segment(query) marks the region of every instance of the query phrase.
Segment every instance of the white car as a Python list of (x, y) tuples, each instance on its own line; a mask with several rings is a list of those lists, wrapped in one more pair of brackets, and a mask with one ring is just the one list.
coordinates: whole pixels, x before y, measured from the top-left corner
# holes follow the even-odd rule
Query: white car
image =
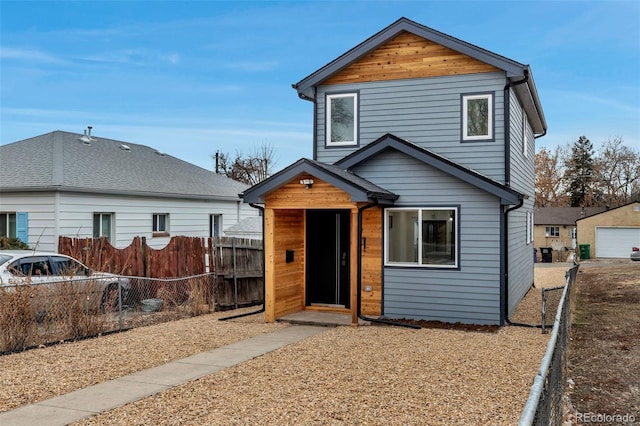
[(87, 296), (93, 295), (99, 298), (100, 307), (103, 312), (116, 310), (126, 303), (130, 287), (129, 279), (112, 274), (100, 272), (95, 272), (80, 262), (69, 256), (56, 253), (22, 250), (0, 251), (0, 287), (11, 288), (20, 285), (39, 285), (43, 284), (50, 288), (56, 284), (72, 283), (75, 289), (85, 291)]
[(630, 256), (631, 260), (636, 261), (640, 261), (640, 247), (632, 247), (632, 251)]

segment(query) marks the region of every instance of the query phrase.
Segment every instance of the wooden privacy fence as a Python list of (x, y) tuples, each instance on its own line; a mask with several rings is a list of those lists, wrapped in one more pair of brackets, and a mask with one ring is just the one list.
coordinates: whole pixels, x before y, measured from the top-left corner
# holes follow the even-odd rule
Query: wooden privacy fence
[(216, 309), (226, 309), (262, 303), (264, 299), (263, 284), (263, 268), (262, 241), (227, 237), (208, 238), (179, 236), (172, 237), (169, 243), (162, 249), (154, 249), (148, 246), (144, 237), (135, 237), (130, 245), (121, 249), (113, 247), (105, 237), (97, 238), (76, 238), (60, 236), (58, 245), (60, 253), (74, 257), (95, 270), (129, 276), (153, 278), (178, 278), (210, 273), (214, 275), (212, 294)]

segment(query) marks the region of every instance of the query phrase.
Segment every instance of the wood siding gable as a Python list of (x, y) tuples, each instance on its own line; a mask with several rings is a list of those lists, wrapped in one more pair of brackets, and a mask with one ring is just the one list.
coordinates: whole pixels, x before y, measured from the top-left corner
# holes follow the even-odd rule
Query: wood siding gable
[(404, 31), (398, 35), (323, 82), (323, 85), (342, 84), (429, 77), (463, 74), (467, 74), (500, 71), (496, 67), (446, 47), (425, 39), (415, 34)]

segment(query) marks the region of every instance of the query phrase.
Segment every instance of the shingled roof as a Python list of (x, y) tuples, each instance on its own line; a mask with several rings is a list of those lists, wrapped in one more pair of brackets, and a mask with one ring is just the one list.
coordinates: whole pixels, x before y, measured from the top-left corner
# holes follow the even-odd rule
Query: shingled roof
[(609, 209), (606, 207), (539, 207), (535, 209), (534, 216), (534, 225), (575, 225), (577, 220), (600, 213)]
[(228, 200), (239, 200), (238, 195), (248, 186), (143, 145), (92, 136), (90, 142), (83, 142), (85, 135), (61, 131), (54, 132), (0, 146), (0, 192), (15, 192), (59, 190), (79, 192), (93, 192), (128, 195)]

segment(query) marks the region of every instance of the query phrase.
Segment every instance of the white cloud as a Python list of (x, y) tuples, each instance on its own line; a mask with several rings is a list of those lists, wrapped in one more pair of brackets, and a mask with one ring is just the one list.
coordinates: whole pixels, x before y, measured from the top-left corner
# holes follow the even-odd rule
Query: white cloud
[(62, 64), (67, 63), (63, 59), (40, 50), (23, 48), (1, 47), (0, 50), (0, 58), (5, 59), (12, 59), (25, 60), (43, 63), (54, 64)]

